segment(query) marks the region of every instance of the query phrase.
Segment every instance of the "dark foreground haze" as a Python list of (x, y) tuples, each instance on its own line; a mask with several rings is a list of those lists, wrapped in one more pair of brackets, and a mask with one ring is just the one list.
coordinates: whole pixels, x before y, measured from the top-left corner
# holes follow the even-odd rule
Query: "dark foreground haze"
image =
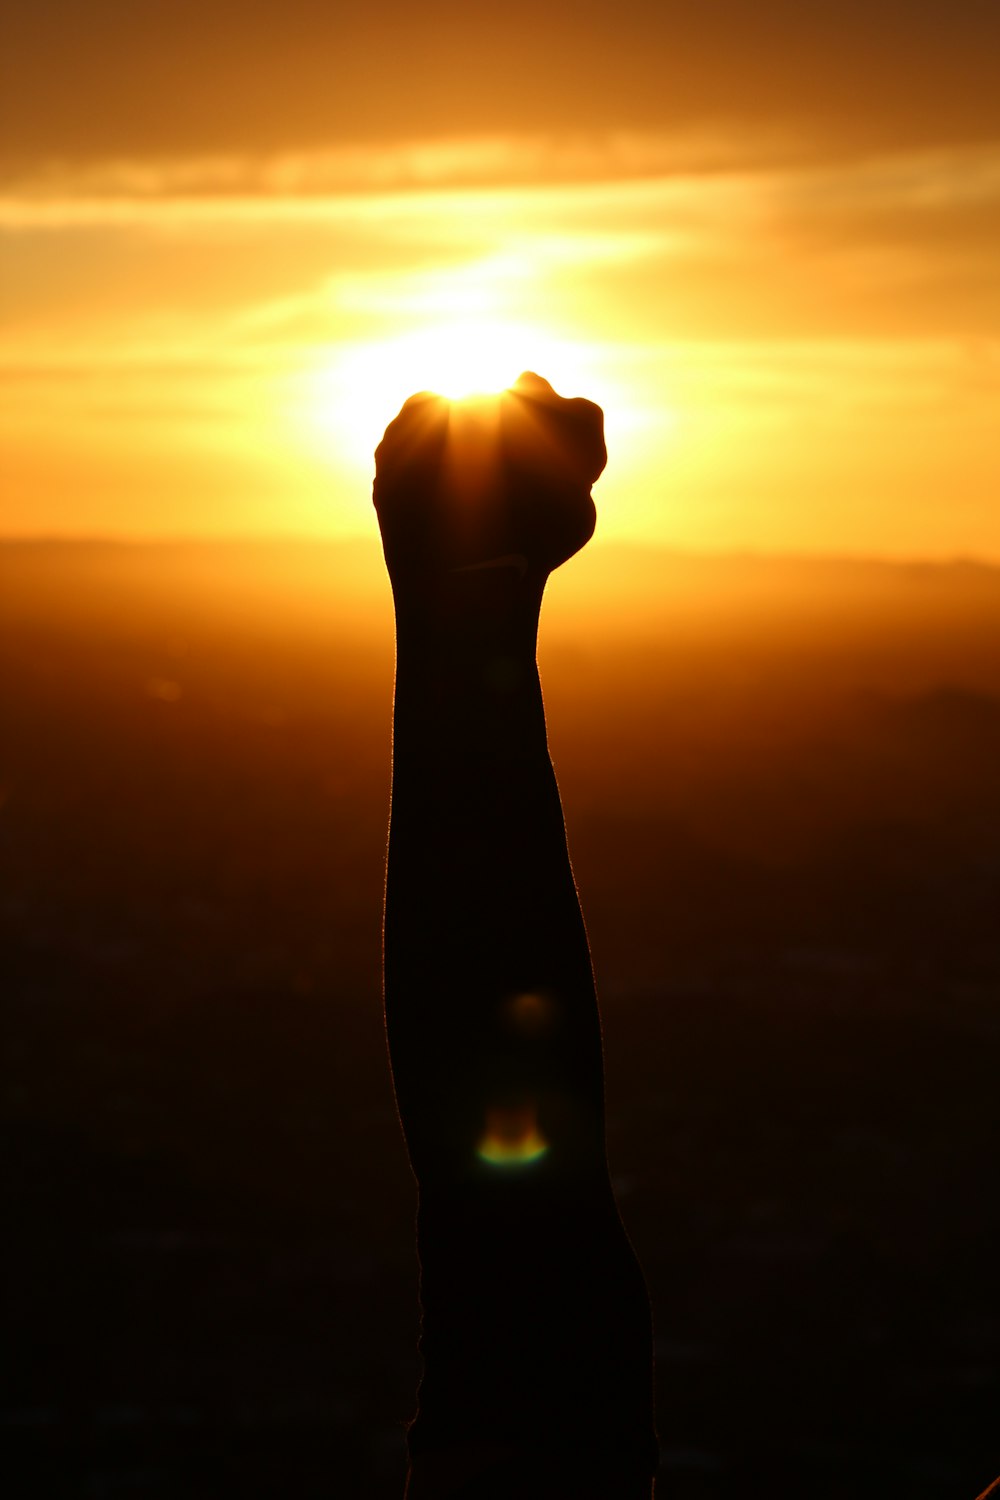
[[(0, 546), (0, 974), (7, 1018), (9, 1388), (3, 1412), (7, 1495), (187, 1500), (266, 1496), (398, 1500), (417, 1364), (413, 1197), (389, 1085), (380, 1014), (380, 935), (392, 681), (391, 609), (376, 544), (134, 547), (34, 544)], [(553, 750), (602, 995), (608, 1062), (610, 1153), (623, 1212), (648, 1278), (655, 1309), (664, 1500), (972, 1498), (1000, 1471), (997, 1156), (1000, 1116), (1000, 571), (979, 567), (691, 558), (597, 546), (554, 580), (543, 616), (542, 668)]]

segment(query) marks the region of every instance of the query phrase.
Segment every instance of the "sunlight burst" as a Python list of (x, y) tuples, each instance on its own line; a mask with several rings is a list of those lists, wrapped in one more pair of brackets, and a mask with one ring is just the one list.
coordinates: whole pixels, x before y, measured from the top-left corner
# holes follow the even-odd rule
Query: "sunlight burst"
[(525, 369), (536, 370), (564, 394), (592, 393), (596, 383), (591, 353), (583, 347), (527, 327), (484, 319), (424, 327), (394, 338), (347, 346), (304, 376), (297, 414), (307, 427), (310, 445), (367, 466), (386, 426), (408, 397), (423, 390), (455, 399), (496, 393), (509, 387)]

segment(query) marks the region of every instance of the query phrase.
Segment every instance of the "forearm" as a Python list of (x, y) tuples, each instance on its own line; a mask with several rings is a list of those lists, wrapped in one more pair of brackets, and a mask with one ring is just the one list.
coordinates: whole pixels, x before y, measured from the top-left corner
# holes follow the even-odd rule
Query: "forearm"
[(540, 1109), (566, 1156), (588, 1171), (603, 1165), (603, 1093), (600, 1037), (587, 942), (568, 856), (560, 802), (546, 742), (544, 713), (534, 654), (538, 607), (503, 607), (521, 586), (510, 577), (463, 583), (462, 620), (415, 621), (399, 610), (392, 803), (386, 913), (386, 1014), (397, 1094), (417, 1173), (430, 1162), (458, 1172), (481, 1138), (488, 1110), (521, 1100)]

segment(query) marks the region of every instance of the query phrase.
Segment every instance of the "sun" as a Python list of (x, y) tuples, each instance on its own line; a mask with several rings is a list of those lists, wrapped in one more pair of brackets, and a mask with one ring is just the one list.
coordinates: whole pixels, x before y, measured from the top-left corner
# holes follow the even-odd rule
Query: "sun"
[[(453, 400), (499, 392), (512, 383), (520, 373), (529, 343), (539, 344), (538, 337), (530, 341), (524, 332), (497, 324), (479, 322), (421, 331), (393, 343), (387, 351), (398, 366), (400, 382), (416, 389), (426, 388)], [(542, 351), (552, 357), (552, 341), (548, 341), (549, 348)]]
[(544, 376), (563, 394), (589, 394), (594, 385), (592, 361), (586, 348), (537, 329), (493, 319), (475, 319), (425, 326), (395, 337), (340, 347), (304, 374), (296, 397), (296, 420), (309, 447), (367, 466), (386, 426), (409, 396), (426, 390), (453, 399), (496, 393), (509, 387), (524, 370), (531, 369)]

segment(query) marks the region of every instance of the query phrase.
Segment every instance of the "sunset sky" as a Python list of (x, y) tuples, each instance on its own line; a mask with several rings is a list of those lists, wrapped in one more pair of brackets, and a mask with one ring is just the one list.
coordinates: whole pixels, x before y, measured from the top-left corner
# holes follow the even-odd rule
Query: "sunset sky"
[(1000, 7), (992, 0), (778, 0), (669, 3), (368, 6), (296, 0), (256, 7), (210, 0), (14, 0), (2, 37), (0, 162), (2, 534), (143, 537), (248, 534), (333, 535), (370, 531), (371, 452), (389, 418), (414, 388), (504, 384), (528, 366), (605, 405), (610, 462), (598, 489), (601, 535), (698, 548), (1000, 559)]

